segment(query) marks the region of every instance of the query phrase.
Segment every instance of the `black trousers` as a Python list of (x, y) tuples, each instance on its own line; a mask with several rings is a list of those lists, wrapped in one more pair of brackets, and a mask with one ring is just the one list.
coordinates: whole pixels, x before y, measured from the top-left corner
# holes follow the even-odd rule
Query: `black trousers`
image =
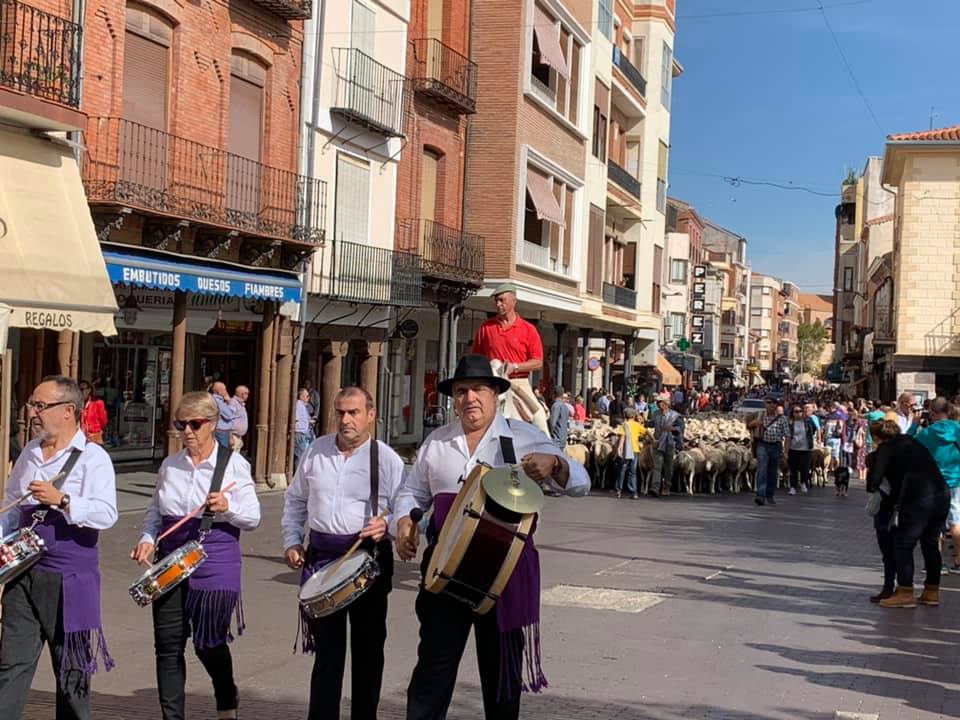
[(886, 592), (893, 592), (897, 574), (897, 563), (896, 559), (893, 533), (888, 529), (891, 515), (891, 508), (883, 505), (874, 517), (874, 524), (878, 545), (881, 552), (884, 572), (884, 578), (882, 590)]
[[(185, 688), (186, 676), (185, 647), (190, 633), (189, 618), (186, 611), (187, 583), (183, 582), (152, 604), (156, 663), (156, 677), (163, 720), (185, 720)], [(216, 647), (203, 650), (195, 649), (197, 655), (212, 681), (218, 711), (235, 709), (238, 703), (238, 692), (233, 676), (232, 658), (228, 645), (224, 643)]]
[(484, 615), (477, 615), (464, 603), (443, 594), (434, 594), (421, 589), (416, 600), (416, 611), (420, 624), (420, 639), (417, 664), (413, 672), (407, 695), (407, 720), (445, 720), (453, 694), (458, 670), (471, 628), (474, 630), (485, 715), (486, 720), (518, 720), (520, 707), (520, 694), (505, 700), (498, 699), (500, 672), (500, 634), (494, 609)]
[(897, 570), (898, 585), (906, 587), (912, 586), (914, 581), (914, 549), (919, 539), (921, 551), (924, 561), (926, 575), (925, 584), (939, 587), (942, 567), (942, 558), (939, 547), (939, 537), (944, 532), (949, 505), (941, 509), (942, 502), (936, 502), (933, 498), (921, 500), (918, 507), (912, 507), (901, 510), (899, 527), (893, 531), (893, 539)]
[(63, 652), (64, 634), (62, 618), (62, 575), (58, 573), (30, 570), (4, 587), (2, 602), (2, 633), (0, 637), (0, 715), (5, 720), (19, 720), (23, 712), (44, 643), (48, 643), (54, 675), (57, 679), (56, 702), (56, 720), (89, 720), (91, 716), (89, 703), (90, 677), (78, 671), (69, 671), (61, 681), (60, 669)]
[(339, 720), (345, 662), (348, 618), (350, 625), (351, 673), (352, 691), (351, 720), (376, 720), (385, 661), (384, 648), (387, 633), (386, 622), (390, 581), (380, 576), (365, 594), (345, 608), (327, 617), (310, 621), (310, 631), (314, 642), (315, 652), (311, 681), (308, 720)]
[(797, 489), (800, 483), (810, 487), (810, 472), (812, 451), (795, 450), (790, 449), (788, 453), (788, 465), (789, 471), (790, 487)]

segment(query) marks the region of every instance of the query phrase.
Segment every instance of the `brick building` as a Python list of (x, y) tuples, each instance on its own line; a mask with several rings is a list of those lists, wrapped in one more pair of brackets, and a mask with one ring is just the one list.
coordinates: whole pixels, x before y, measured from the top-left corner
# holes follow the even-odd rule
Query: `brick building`
[(704, 227), (703, 246), (711, 272), (719, 278), (722, 296), (720, 314), (719, 349), (717, 360), (716, 380), (718, 384), (740, 386), (747, 383), (746, 370), (749, 348), (750, 305), (751, 293), (750, 287), (751, 271), (747, 256), (747, 239), (734, 232), (707, 220)]

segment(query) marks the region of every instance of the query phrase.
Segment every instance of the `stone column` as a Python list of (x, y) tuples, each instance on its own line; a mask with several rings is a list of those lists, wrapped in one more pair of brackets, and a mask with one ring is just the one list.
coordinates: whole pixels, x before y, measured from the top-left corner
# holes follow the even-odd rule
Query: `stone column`
[(377, 406), (379, 379), (380, 360), (383, 356), (384, 343), (380, 341), (367, 341), (366, 346), (367, 353), (361, 363), (360, 369), (361, 387), (369, 393), (373, 399), (374, 408), (378, 407)]
[(342, 365), (342, 358), (347, 354), (349, 346), (348, 341), (326, 340), (321, 343), (321, 351), (324, 356), (323, 361), (321, 385), (321, 419), (322, 423), (321, 434), (328, 434), (336, 431), (334, 400), (341, 387)]
[(62, 375), (76, 378), (74, 373), (71, 370), (71, 362), (73, 354), (74, 333), (70, 330), (61, 330), (58, 334), (57, 346), (58, 364), (59, 368), (58, 372)]
[(179, 433), (172, 427), (172, 421), (183, 396), (184, 392), (184, 384), (187, 324), (186, 319), (188, 293), (176, 290), (174, 301), (172, 326), (173, 332), (173, 337), (171, 359), (171, 376), (170, 383), (167, 449), (167, 455), (171, 455), (179, 451), (181, 444)]
[[(568, 325), (564, 323), (554, 323), (554, 327), (556, 335), (556, 358), (554, 382), (554, 387), (564, 385), (564, 366), (565, 352), (564, 354), (565, 333)], [(573, 389), (566, 387), (564, 389)]]
[(628, 384), (631, 382), (633, 373), (633, 353), (634, 341), (631, 335), (623, 336), (624, 350), (624, 372), (623, 395), (624, 400), (626, 397)]
[(589, 401), (588, 392), (590, 388), (590, 372), (588, 364), (589, 360), (589, 354), (590, 328), (580, 328), (580, 336), (582, 344), (581, 350), (582, 356), (581, 384), (580, 393), (584, 398), (585, 403), (589, 408)]
[(276, 304), (268, 300), (264, 305), (260, 334), (260, 364), (257, 391), (256, 411), (255, 470), (255, 479), (257, 483), (266, 484), (269, 476), (269, 424), (271, 391), (271, 370), (273, 355), (273, 341), (276, 316)]
[(275, 486), (277, 482), (286, 479), (287, 453), (290, 445), (291, 405), (293, 391), (291, 387), (294, 355), (292, 321), (288, 318), (280, 315), (278, 341), (275, 350), (276, 358), (276, 375), (274, 405), (275, 409), (275, 420), (270, 442), (271, 450), (271, 484)]
[(603, 332), (604, 346), (603, 375), (603, 384), (604, 390), (608, 393), (612, 392), (611, 381), (611, 359), (610, 352), (612, 348), (612, 332)]
[(34, 360), (33, 365), (33, 386), (30, 390), (30, 393), (41, 381), (45, 374), (44, 369), (45, 341), (46, 330), (35, 330)]
[(448, 304), (442, 303), (438, 305), (439, 313), (438, 364), (438, 377), (441, 381), (447, 378), (452, 372), (452, 368), (448, 368), (448, 355), (450, 308)]

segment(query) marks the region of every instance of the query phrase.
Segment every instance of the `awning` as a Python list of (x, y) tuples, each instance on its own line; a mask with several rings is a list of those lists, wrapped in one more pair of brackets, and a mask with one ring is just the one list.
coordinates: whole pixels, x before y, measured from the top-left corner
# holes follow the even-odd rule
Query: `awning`
[(663, 384), (668, 385), (680, 385), (682, 382), (682, 377), (680, 373), (663, 355), (658, 353), (657, 356), (657, 363), (656, 367), (661, 376)]
[(116, 335), (113, 318), (117, 308), (100, 249), (75, 158), (71, 149), (48, 139), (0, 130), (0, 302), (11, 305), (10, 325), (15, 327), (100, 333), (109, 336)]
[(552, 189), (552, 183), (550, 179), (536, 170), (528, 167), (527, 172), (527, 190), (531, 197), (539, 219), (544, 220), (563, 226), (564, 218), (562, 211)]
[(254, 272), (224, 263), (208, 263), (181, 261), (178, 256), (168, 254), (123, 252), (110, 248), (103, 251), (110, 280), (114, 283), (139, 287), (264, 300), (274, 300), (280, 303), (301, 301), (302, 289), (301, 281), (295, 274), (282, 271)]
[(540, 53), (542, 63), (551, 67), (559, 74), (565, 78), (569, 78), (570, 73), (559, 42), (557, 24), (534, 2), (534, 29)]

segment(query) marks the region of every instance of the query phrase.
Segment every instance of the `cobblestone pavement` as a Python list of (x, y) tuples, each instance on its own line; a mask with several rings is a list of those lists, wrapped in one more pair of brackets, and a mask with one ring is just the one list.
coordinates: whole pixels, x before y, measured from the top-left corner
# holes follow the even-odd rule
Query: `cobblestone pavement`
[[(878, 559), (870, 521), (862, 511), (864, 492), (857, 487), (846, 501), (824, 488), (804, 497), (783, 497), (776, 507), (756, 508), (748, 495), (616, 501), (606, 493), (579, 500), (549, 499), (538, 536), (545, 589), (562, 584), (583, 587), (581, 601), (617, 604), (609, 589), (664, 594), (666, 599), (639, 612), (551, 605), (543, 607), (544, 665), (551, 686), (544, 694), (525, 697), (521, 716), (526, 719), (580, 720), (708, 718), (712, 720), (827, 719), (838, 710), (880, 714), (881, 720), (959, 718), (960, 582), (956, 576), (944, 578), (943, 607), (885, 612), (866, 601), (879, 585)], [(244, 536), (246, 634), (233, 645), (244, 716), (281, 720), (305, 717), (310, 659), (292, 653), (295, 631), (295, 577), (278, 558), (280, 494), (263, 495), (264, 522), (260, 531)], [(94, 678), (94, 718), (157, 718), (149, 611), (135, 607), (125, 592), (138, 571), (125, 556), (137, 536), (138, 514), (127, 513), (117, 529), (102, 535), (105, 625), (117, 668)], [(390, 608), (387, 666), (380, 718), (403, 718), (405, 688), (415, 657), (417, 625), (412, 611), (417, 579), (414, 565), (399, 563)], [(461, 670), (450, 719), (471, 720), (483, 717), (472, 646)], [(209, 684), (198, 661), (189, 657), (188, 717), (215, 718)], [(53, 678), (44, 660), (35, 681), (27, 719), (53, 718)]]

